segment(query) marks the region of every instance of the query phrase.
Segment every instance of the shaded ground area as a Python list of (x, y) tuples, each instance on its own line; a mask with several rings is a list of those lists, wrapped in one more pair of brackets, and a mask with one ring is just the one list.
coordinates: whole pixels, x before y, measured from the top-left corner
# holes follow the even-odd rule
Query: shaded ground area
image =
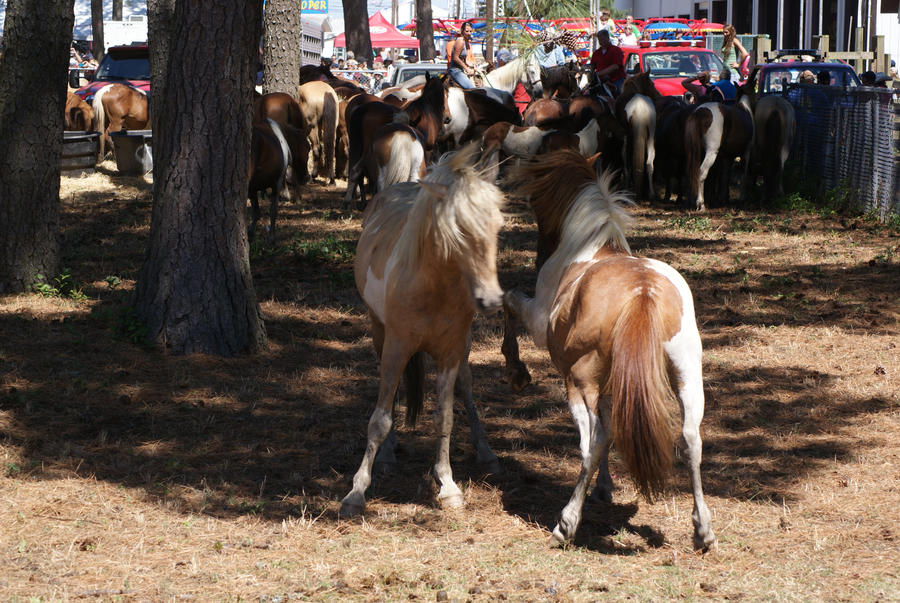
[[(633, 251), (669, 262), (685, 275), (694, 293), (705, 349), (704, 483), (720, 542), (720, 550), (701, 558), (690, 553), (690, 495), (684, 467), (679, 462), (670, 495), (652, 506), (638, 499), (614, 453), (615, 504), (589, 503), (574, 547), (547, 549), (546, 539), (578, 476), (578, 442), (557, 376), (544, 353), (522, 340), (522, 355), (535, 381), (517, 398), (503, 381), (500, 316), (477, 318), (472, 357), (476, 396), (504, 473), (485, 477), (475, 464), (464, 413), (458, 411), (451, 454), (456, 479), (465, 489), (467, 510), (447, 513), (435, 508), (429, 471), (435, 449), (429, 415), (411, 429), (399, 423), (398, 471), (374, 480), (364, 520), (339, 521), (336, 510), (363, 453), (366, 421), (377, 394), (378, 370), (351, 270), (359, 216), (340, 212), (342, 189), (313, 186), (302, 203), (284, 204), (275, 247), (255, 246), (251, 261), (271, 344), (266, 352), (246, 358), (176, 357), (135, 344), (142, 328), (127, 309), (149, 229), (149, 184), (108, 174), (63, 184), (63, 275), (47, 282), (82, 295), (19, 296), (0, 299), (0, 507), (0, 593), (48, 598), (119, 597), (140, 599), (375, 600), (417, 599), (550, 600), (713, 598), (886, 600), (897, 597), (900, 443), (899, 233), (864, 220), (791, 212), (716, 210), (701, 216), (666, 205), (637, 207)], [(534, 280), (534, 228), (527, 206), (515, 201), (501, 243), (501, 285), (531, 288)]]

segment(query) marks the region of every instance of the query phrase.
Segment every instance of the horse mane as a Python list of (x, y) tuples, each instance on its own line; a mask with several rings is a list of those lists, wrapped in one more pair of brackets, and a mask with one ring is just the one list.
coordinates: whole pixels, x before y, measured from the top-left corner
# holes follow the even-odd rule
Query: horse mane
[(516, 83), (521, 77), (526, 67), (526, 61), (531, 58), (519, 56), (500, 67), (491, 70), (487, 76), (486, 84), (494, 88), (514, 88)]
[(515, 192), (528, 197), (542, 231), (561, 242), (554, 256), (558, 265), (565, 266), (576, 256), (588, 247), (599, 248), (608, 244), (630, 254), (630, 248), (624, 235), (632, 219), (625, 207), (632, 203), (628, 194), (612, 190), (613, 173), (606, 169), (598, 179), (589, 163), (577, 151), (565, 149), (541, 157), (539, 161), (523, 165), (512, 172), (510, 180), (519, 184), (514, 185)]
[(659, 93), (650, 77), (650, 71), (644, 71), (628, 77), (623, 83), (621, 97), (629, 93), (633, 96), (635, 94), (642, 94), (650, 98), (655, 101), (663, 97)]
[(505, 203), (505, 197), (494, 184), (482, 178), (479, 166), (474, 165), (478, 154), (478, 143), (471, 143), (458, 151), (444, 154), (423, 179), (409, 186), (407, 195), (416, 195), (412, 198), (405, 225), (395, 247), (399, 261), (398, 266), (409, 270), (417, 264), (427, 245), (435, 245), (439, 258), (448, 259), (467, 253), (473, 242), (483, 240), (493, 236), (492, 226), (502, 219), (502, 209)]
[(438, 125), (442, 123), (445, 103), (444, 93), (445, 94), (444, 80), (440, 77), (432, 77), (428, 78), (420, 96), (407, 104), (404, 110), (409, 114), (411, 125), (416, 126), (424, 113), (431, 113), (437, 120)]

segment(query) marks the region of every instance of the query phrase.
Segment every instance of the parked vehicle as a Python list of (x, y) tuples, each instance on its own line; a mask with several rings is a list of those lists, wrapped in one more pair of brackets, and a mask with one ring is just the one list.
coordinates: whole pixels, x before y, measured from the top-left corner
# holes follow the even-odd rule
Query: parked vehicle
[(120, 83), (130, 85), (146, 92), (150, 92), (150, 73), (149, 50), (147, 45), (135, 45), (131, 46), (115, 46), (108, 49), (91, 82), (74, 92), (89, 104), (98, 90), (112, 83)]
[(627, 75), (632, 75), (640, 71), (650, 70), (652, 80), (658, 91), (664, 96), (683, 96), (686, 91), (680, 82), (686, 78), (695, 77), (702, 71), (708, 71), (715, 80), (725, 64), (716, 52), (702, 47), (680, 44), (656, 43), (658, 44), (638, 47), (621, 47), (625, 57), (625, 69)]
[(398, 86), (402, 86), (407, 81), (418, 76), (423, 76), (427, 73), (430, 77), (442, 74), (448, 70), (445, 62), (435, 63), (415, 62), (417, 63), (411, 63), (396, 65), (391, 78), (382, 82), (382, 89)]
[[(855, 87), (861, 85), (859, 77), (851, 66), (845, 63), (824, 61), (817, 50), (792, 50), (775, 50), (775, 57), (771, 60), (756, 67), (757, 90), (760, 97), (772, 94), (781, 94), (784, 89), (791, 84), (798, 83), (800, 74), (805, 71), (810, 71), (818, 78), (820, 72), (828, 72), (831, 86), (846, 87)], [(805, 57), (812, 57), (813, 61), (801, 60)]]

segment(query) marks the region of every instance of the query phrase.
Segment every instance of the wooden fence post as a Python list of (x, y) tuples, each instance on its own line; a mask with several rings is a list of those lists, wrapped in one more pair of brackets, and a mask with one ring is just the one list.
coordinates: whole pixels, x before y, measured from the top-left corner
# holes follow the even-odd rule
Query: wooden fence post
[(824, 60), (826, 56), (830, 49), (830, 36), (827, 34), (821, 34), (823, 35), (814, 36), (814, 40), (816, 40), (816, 47), (819, 51), (820, 57)]
[(771, 53), (771, 40), (766, 35), (758, 35), (754, 37), (754, 50), (753, 48), (755, 64), (764, 64), (766, 61), (766, 54)]
[[(855, 46), (854, 51), (858, 53), (864, 52), (865, 38), (865, 28), (859, 27), (855, 29)], [(865, 63), (861, 57), (853, 59), (854, 68), (858, 74), (863, 72)]]
[(885, 55), (884, 35), (876, 35), (872, 45), (874, 52), (874, 59), (872, 65), (872, 70), (876, 72), (882, 72), (887, 73), (889, 69), (889, 60), (886, 60)]

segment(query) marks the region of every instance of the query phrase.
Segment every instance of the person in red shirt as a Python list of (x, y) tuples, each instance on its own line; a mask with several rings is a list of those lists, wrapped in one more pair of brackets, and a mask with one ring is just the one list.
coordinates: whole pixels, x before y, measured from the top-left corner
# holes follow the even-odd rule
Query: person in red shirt
[(609, 30), (602, 29), (596, 34), (599, 46), (594, 52), (590, 61), (591, 65), (601, 82), (609, 81), (615, 85), (620, 94), (625, 77), (624, 64), (624, 55), (621, 49), (612, 45)]

